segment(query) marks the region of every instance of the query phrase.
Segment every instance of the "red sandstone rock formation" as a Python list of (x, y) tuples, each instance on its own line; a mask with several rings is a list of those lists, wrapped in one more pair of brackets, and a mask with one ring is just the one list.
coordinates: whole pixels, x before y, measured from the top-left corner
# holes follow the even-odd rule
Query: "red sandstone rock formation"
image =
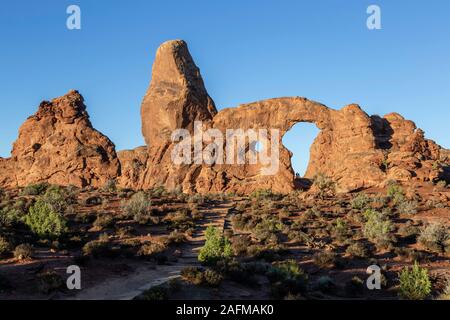
[[(47, 181), (55, 184), (84, 186), (89, 185), (96, 187), (113, 178), (117, 179), (121, 186), (131, 188), (149, 188), (162, 185), (169, 189), (181, 188), (185, 192), (227, 192), (248, 193), (258, 189), (266, 189), (286, 193), (294, 190), (294, 173), (291, 166), (291, 152), (281, 144), (282, 136), (297, 122), (312, 122), (321, 130), (311, 147), (306, 178), (312, 178), (320, 172), (335, 180), (340, 190), (345, 191), (380, 185), (391, 179), (402, 181), (433, 181), (444, 178), (450, 180), (450, 153), (432, 141), (424, 138), (424, 133), (412, 122), (394, 113), (381, 117), (368, 115), (357, 105), (348, 105), (339, 110), (335, 110), (316, 102), (300, 97), (291, 97), (271, 99), (238, 106), (217, 111), (205, 88), (201, 75), (190, 54), (184, 41), (177, 40), (164, 43), (158, 50), (152, 72), (151, 84), (142, 102), (142, 130), (147, 146), (115, 153), (114, 146), (107, 138), (91, 127), (81, 96), (75, 91), (49, 102), (42, 102), (37, 113), (26, 121), (21, 128), (10, 159), (0, 158), (0, 187), (23, 186), (33, 182)], [(175, 129), (185, 129), (190, 134), (194, 134), (194, 121), (202, 121), (205, 130), (216, 129), (225, 134), (227, 129), (257, 130), (262, 129), (278, 129), (279, 137), (269, 135), (270, 141), (280, 141), (278, 171), (271, 175), (263, 174), (263, 164), (213, 164), (195, 163), (176, 165), (171, 158), (177, 143), (172, 142), (171, 135)], [(247, 142), (245, 146), (245, 156), (257, 154), (255, 147)]]
[(41, 103), (37, 112), (26, 120), (19, 130), (19, 136), (13, 147), (11, 159), (0, 159), (0, 186), (9, 187), (25, 186), (29, 184), (45, 181), (53, 184), (83, 186), (91, 185), (95, 187), (101, 186), (109, 179), (116, 178), (120, 173), (120, 165), (115, 152), (115, 146), (110, 140), (92, 127), (81, 95), (76, 91), (70, 91), (67, 95), (54, 99), (50, 102), (45, 101)]
[[(319, 103), (298, 97), (271, 99), (222, 110), (216, 114), (213, 103), (207, 94), (201, 77), (183, 41), (170, 41), (163, 44), (158, 50), (153, 69), (152, 81), (142, 106), (143, 133), (148, 146), (148, 159), (145, 170), (140, 166), (139, 171), (131, 174), (139, 177), (130, 184), (127, 178), (127, 185), (142, 188), (164, 185), (169, 188), (181, 187), (185, 192), (210, 192), (227, 191), (246, 193), (262, 188), (268, 188), (280, 192), (288, 192), (294, 189), (294, 173), (290, 164), (291, 153), (280, 144), (279, 172), (273, 176), (261, 175), (261, 164), (223, 165), (174, 165), (170, 156), (174, 147), (169, 135), (174, 129), (185, 128), (192, 132), (193, 120), (202, 120), (206, 128), (220, 129), (223, 133), (228, 128), (254, 129), (265, 128), (280, 129), (280, 138), (297, 122), (312, 122), (321, 130), (311, 147), (310, 160), (306, 175), (309, 179), (320, 173), (326, 174), (335, 180), (342, 191), (350, 190), (383, 184), (387, 179), (408, 180), (414, 179), (427, 180), (437, 179), (442, 172), (433, 164), (441, 157), (442, 149), (433, 142), (424, 138), (423, 132), (417, 129), (413, 123), (396, 114), (389, 114), (385, 118), (369, 117), (358, 105), (350, 105), (338, 110), (331, 109)], [(135, 157), (130, 150), (120, 161), (130, 169), (129, 161), (143, 162), (140, 148)]]

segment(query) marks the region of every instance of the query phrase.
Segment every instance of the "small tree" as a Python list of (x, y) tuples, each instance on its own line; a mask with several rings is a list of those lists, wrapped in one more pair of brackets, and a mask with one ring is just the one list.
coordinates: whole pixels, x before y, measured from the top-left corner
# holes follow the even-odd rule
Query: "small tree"
[(198, 260), (203, 263), (210, 264), (214, 264), (221, 259), (225, 259), (231, 257), (232, 253), (232, 247), (230, 242), (227, 238), (222, 235), (220, 235), (219, 231), (215, 227), (209, 226), (207, 229), (205, 234), (206, 240), (205, 245), (201, 249), (198, 256)]
[(401, 298), (411, 300), (422, 300), (429, 296), (431, 292), (432, 285), (428, 274), (428, 270), (419, 266), (416, 261), (414, 265), (410, 270), (407, 266), (401, 271), (399, 275), (400, 279), (400, 283), (399, 294)]
[(38, 236), (42, 238), (54, 238), (58, 237), (62, 234), (67, 230), (66, 221), (62, 215), (54, 211), (51, 205), (46, 202), (42, 200), (38, 200), (34, 205), (30, 207), (28, 214), (24, 218), (24, 223)]

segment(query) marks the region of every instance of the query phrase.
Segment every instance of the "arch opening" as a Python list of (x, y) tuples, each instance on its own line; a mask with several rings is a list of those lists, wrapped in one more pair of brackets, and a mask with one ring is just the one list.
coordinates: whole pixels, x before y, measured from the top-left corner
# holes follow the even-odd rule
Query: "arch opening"
[(320, 131), (314, 123), (300, 122), (292, 126), (285, 134), (282, 139), (282, 143), (288, 150), (292, 152), (291, 163), (294, 173), (295, 184), (298, 189), (310, 187), (311, 181), (305, 177), (306, 172), (310, 161), (310, 149), (313, 143)]

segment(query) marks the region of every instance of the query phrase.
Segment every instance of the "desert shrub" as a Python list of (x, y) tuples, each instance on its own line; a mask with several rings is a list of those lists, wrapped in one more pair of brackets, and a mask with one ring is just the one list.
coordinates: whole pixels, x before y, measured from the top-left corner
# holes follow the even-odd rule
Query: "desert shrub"
[(168, 192), (167, 191), (164, 186), (159, 186), (149, 190), (149, 191), (151, 195), (157, 198), (159, 198), (163, 196), (167, 195)]
[(364, 193), (358, 193), (358, 195), (351, 200), (351, 207), (354, 209), (362, 210), (368, 208), (371, 202), (371, 198)]
[(106, 181), (106, 183), (102, 186), (101, 190), (105, 192), (113, 193), (117, 191), (116, 181), (114, 179), (110, 179)]
[(403, 201), (404, 201), (405, 197), (404, 191), (402, 187), (394, 183), (392, 183), (388, 185), (387, 192), (387, 196), (392, 200), (394, 204), (397, 204)]
[(399, 201), (396, 206), (397, 210), (400, 214), (405, 214), (412, 215), (417, 213), (418, 211), (418, 205), (417, 201), (413, 201), (403, 200), (404, 201)]
[(150, 214), (149, 207), (151, 206), (151, 202), (148, 199), (147, 195), (143, 192), (138, 192), (132, 196), (128, 202), (122, 203), (122, 207), (126, 214), (131, 217), (137, 222), (143, 224), (147, 223)]
[(203, 283), (204, 280), (203, 276), (203, 272), (201, 268), (195, 267), (193, 267), (189, 266), (191, 267), (186, 267), (181, 270), (180, 274), (182, 278), (186, 281), (195, 285), (199, 285)]
[(41, 273), (38, 277), (38, 290), (43, 293), (47, 294), (57, 290), (59, 290), (63, 288), (65, 284), (63, 278), (58, 274), (54, 271), (48, 271)]
[(447, 184), (448, 183), (444, 180), (439, 180), (436, 184), (437, 187), (442, 188), (446, 188)]
[(173, 231), (169, 234), (168, 239), (169, 243), (178, 245), (186, 242), (187, 240), (187, 239), (186, 235), (182, 232), (176, 230), (174, 231)]
[(313, 256), (313, 260), (316, 265), (322, 268), (331, 268), (335, 266), (337, 261), (337, 256), (335, 253), (328, 251), (321, 251), (323, 252), (318, 252)]
[(379, 246), (385, 248), (390, 246), (395, 239), (392, 233), (394, 227), (391, 221), (378, 212), (373, 210), (367, 210), (364, 214), (366, 221), (364, 224), (363, 231), (364, 236)]
[(256, 201), (269, 200), (277, 200), (281, 199), (281, 195), (273, 192), (269, 189), (259, 189), (254, 191), (250, 194), (250, 198), (256, 200)]
[(205, 245), (201, 248), (198, 256), (198, 260), (203, 263), (211, 264), (215, 264), (219, 260), (228, 258), (232, 256), (232, 249), (230, 241), (226, 238), (220, 234), (219, 230), (211, 226), (209, 226), (206, 231), (205, 237), (206, 239)]
[(42, 197), (40, 199), (44, 202), (50, 205), (53, 210), (54, 211), (58, 213), (63, 214), (67, 208), (69, 204), (69, 202), (66, 198), (68, 197), (67, 196), (65, 192), (61, 187), (57, 186), (50, 186), (46, 191)]
[(174, 212), (170, 212), (164, 219), (165, 222), (169, 223), (171, 229), (173, 229), (185, 232), (195, 227), (195, 224), (187, 209), (178, 210)]
[(100, 214), (102, 215), (98, 215), (96, 219), (93, 224), (93, 225), (98, 231), (113, 227), (115, 225), (115, 221), (113, 217), (111, 215), (105, 214)]
[(267, 271), (266, 275), (268, 276), (269, 280), (273, 282), (276, 281), (291, 279), (306, 279), (307, 277), (306, 273), (301, 269), (298, 263), (294, 260), (287, 260), (280, 262), (274, 263)]
[(155, 242), (145, 243), (142, 245), (137, 253), (138, 256), (142, 257), (149, 258), (149, 257), (158, 259), (158, 257), (162, 255), (165, 251), (167, 248), (167, 244), (161, 241), (153, 241)]
[(30, 195), (34, 195), (34, 196), (43, 194), (47, 189), (50, 185), (48, 183), (44, 182), (45, 183), (31, 184), (25, 187), (21, 190), (20, 195), (25, 196)]
[(95, 258), (98, 258), (108, 256), (110, 253), (109, 243), (106, 241), (94, 240), (88, 242), (83, 246), (82, 251), (84, 256), (91, 256)]
[(334, 181), (332, 179), (321, 173), (319, 173), (314, 177), (313, 182), (313, 187), (317, 188), (319, 198), (323, 199), (329, 196), (333, 196), (335, 194), (336, 190), (336, 185)]
[(291, 215), (291, 213), (287, 208), (283, 207), (279, 212), (279, 218), (282, 219), (286, 219), (290, 217)]
[(420, 229), (409, 222), (408, 222), (405, 224), (400, 226), (398, 230), (398, 233), (402, 236), (406, 238), (416, 237), (420, 232)]
[(205, 199), (203, 195), (199, 194), (195, 194), (188, 197), (187, 202), (190, 203), (194, 203), (199, 205), (203, 205), (205, 203)]
[(116, 230), (116, 235), (121, 239), (127, 238), (133, 236), (135, 231), (135, 229), (131, 226), (124, 226), (126, 227), (121, 227)]
[(56, 238), (60, 236), (67, 231), (66, 220), (62, 215), (54, 211), (51, 205), (46, 202), (42, 200), (38, 200), (34, 205), (30, 207), (28, 214), (24, 218), (24, 222), (31, 230), (34, 233), (39, 237), (44, 238)]
[(152, 301), (163, 300), (167, 300), (169, 297), (169, 289), (163, 285), (159, 285), (151, 288), (142, 293), (137, 299), (144, 300)]
[(11, 248), (11, 246), (7, 239), (1, 236), (0, 237), (0, 257), (4, 256), (4, 255), (8, 254)]
[(13, 253), (15, 258), (19, 260), (26, 260), (31, 258), (34, 252), (33, 247), (29, 244), (21, 244), (17, 246), (16, 247)]
[(342, 218), (338, 218), (333, 222), (332, 226), (331, 231), (332, 236), (337, 240), (341, 242), (344, 241), (350, 237), (352, 232), (350, 227), (347, 222), (343, 219)]
[(251, 241), (249, 237), (245, 235), (238, 235), (240, 236), (233, 237), (232, 240), (232, 248), (235, 255), (238, 256), (247, 254), (248, 247), (251, 245)]
[(253, 231), (254, 236), (260, 241), (266, 243), (278, 243), (278, 240), (277, 233), (281, 231), (282, 229), (282, 223), (274, 219), (265, 219), (263, 220), (257, 224)]
[(24, 215), (22, 210), (9, 206), (5, 207), (0, 209), (0, 227), (9, 227), (21, 221), (23, 215)]
[(308, 281), (308, 277), (306, 273), (299, 267), (298, 263), (294, 260), (289, 260), (285, 261), (276, 263), (269, 268), (266, 274), (268, 278), (271, 283), (271, 293), (274, 298), (279, 299), (284, 297), (290, 294), (297, 294), (305, 291), (307, 286)]
[(369, 254), (367, 247), (362, 243), (360, 242), (354, 242), (348, 246), (346, 250), (346, 254), (350, 255), (351, 257), (362, 258), (367, 258)]
[(209, 269), (203, 273), (203, 277), (205, 282), (208, 286), (214, 287), (218, 287), (220, 285), (223, 280), (223, 277), (219, 272)]
[(406, 259), (410, 261), (417, 261), (419, 262), (425, 260), (425, 255), (421, 252), (414, 249), (403, 247), (397, 247), (394, 249), (394, 253), (399, 257), (403, 259)]
[(399, 274), (399, 280), (400, 284), (399, 289), (399, 296), (404, 299), (413, 300), (422, 300), (428, 297), (431, 293), (432, 285), (426, 268), (421, 268), (417, 262), (411, 268), (405, 267)]
[(450, 247), (450, 235), (448, 230), (446, 226), (440, 223), (432, 223), (421, 229), (420, 234), (418, 239), (419, 243), (423, 245), (426, 248), (432, 251), (437, 252), (444, 252), (446, 249), (446, 247)]
[(346, 294), (352, 297), (361, 295), (363, 293), (364, 289), (364, 281), (360, 278), (357, 276), (353, 276), (352, 279), (346, 282), (345, 287)]

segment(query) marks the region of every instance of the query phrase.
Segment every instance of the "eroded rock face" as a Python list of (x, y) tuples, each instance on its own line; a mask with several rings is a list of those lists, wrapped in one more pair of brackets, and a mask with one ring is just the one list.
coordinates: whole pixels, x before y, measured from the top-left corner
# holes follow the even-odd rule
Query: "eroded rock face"
[[(297, 122), (312, 122), (321, 130), (311, 147), (309, 164), (306, 174), (306, 178), (313, 178), (318, 172), (329, 176), (338, 183), (340, 190), (346, 191), (383, 184), (389, 179), (406, 180), (435, 180), (442, 174), (434, 163), (443, 155), (442, 148), (433, 142), (424, 138), (423, 132), (416, 128), (415, 124), (396, 114), (389, 114), (383, 118), (375, 116), (370, 117), (357, 105), (350, 105), (338, 110), (331, 109), (319, 103), (298, 97), (270, 99), (222, 110), (216, 114), (215, 108), (205, 89), (202, 78), (183, 41), (170, 41), (163, 44), (158, 50), (154, 64), (151, 85), (145, 96), (142, 107), (143, 134), (148, 145), (148, 158), (145, 167), (139, 165), (139, 171), (133, 170), (132, 184), (127, 177), (125, 185), (140, 188), (147, 188), (163, 185), (170, 189), (179, 188), (186, 192), (228, 192), (247, 193), (257, 189), (268, 188), (278, 192), (288, 192), (294, 190), (294, 173), (291, 166), (291, 154), (281, 143), (282, 136)], [(276, 129), (280, 131), (279, 169), (275, 175), (261, 175), (262, 164), (206, 164), (175, 165), (170, 157), (175, 144), (169, 138), (174, 129), (186, 129), (192, 133), (195, 120), (202, 120), (205, 129), (217, 129), (225, 133), (227, 129)], [(121, 156), (122, 165), (130, 168), (129, 162), (143, 163), (142, 148)], [(253, 151), (247, 143), (246, 154)]]
[(5, 187), (25, 186), (29, 184), (46, 181), (53, 184), (66, 185), (73, 185), (81, 187), (89, 185), (96, 187), (103, 185), (109, 179), (113, 179), (120, 175), (120, 165), (115, 152), (115, 146), (108, 138), (93, 128), (91, 124), (81, 95), (76, 91), (71, 91), (64, 96), (54, 99), (50, 102), (46, 101), (41, 103), (37, 112), (26, 120), (19, 130), (19, 136), (13, 146), (11, 159), (1, 159), (0, 164), (1, 175), (0, 184)]
[[(321, 130), (310, 148), (310, 159), (305, 178), (311, 178), (320, 173), (330, 176), (337, 184), (340, 191), (348, 191), (373, 186), (382, 186), (390, 179), (402, 181), (435, 181), (439, 179), (450, 179), (450, 153), (432, 141), (425, 138), (423, 131), (417, 128), (414, 123), (395, 113), (381, 117), (368, 115), (357, 105), (352, 104), (336, 110), (302, 97), (290, 97), (270, 99), (229, 108), (217, 112), (213, 101), (207, 93), (199, 70), (193, 60), (184, 41), (177, 40), (164, 43), (158, 50), (152, 72), (152, 80), (141, 106), (142, 130), (147, 146), (116, 153), (113, 144), (108, 138), (92, 128), (82, 97), (75, 90), (64, 96), (41, 104), (37, 113), (28, 119), (21, 127), (10, 159), (0, 158), (0, 187), (14, 187), (44, 181), (56, 184), (99, 187), (109, 179), (116, 179), (122, 187), (144, 189), (162, 185), (169, 189), (180, 189), (187, 193), (230, 192), (246, 194), (258, 189), (271, 189), (276, 192), (286, 193), (294, 190), (294, 174), (291, 164), (292, 153), (281, 144), (282, 136), (298, 122), (312, 122)], [(181, 129), (193, 136), (198, 120), (202, 125), (202, 134), (214, 129), (225, 137), (228, 129), (248, 131), (267, 129), (270, 142), (279, 142), (276, 170), (271, 174), (264, 173), (269, 165), (260, 162), (239, 164), (235, 161), (209, 164), (195, 162), (180, 164), (174, 163), (172, 156), (179, 144), (170, 138), (175, 129)], [(242, 148), (246, 158), (253, 156), (261, 157), (263, 151), (259, 151), (247, 140)], [(214, 138), (199, 145), (201, 151), (212, 141), (217, 142)], [(193, 150), (188, 152), (193, 159), (200, 153)], [(223, 147), (233, 146), (232, 142), (225, 140)]]

